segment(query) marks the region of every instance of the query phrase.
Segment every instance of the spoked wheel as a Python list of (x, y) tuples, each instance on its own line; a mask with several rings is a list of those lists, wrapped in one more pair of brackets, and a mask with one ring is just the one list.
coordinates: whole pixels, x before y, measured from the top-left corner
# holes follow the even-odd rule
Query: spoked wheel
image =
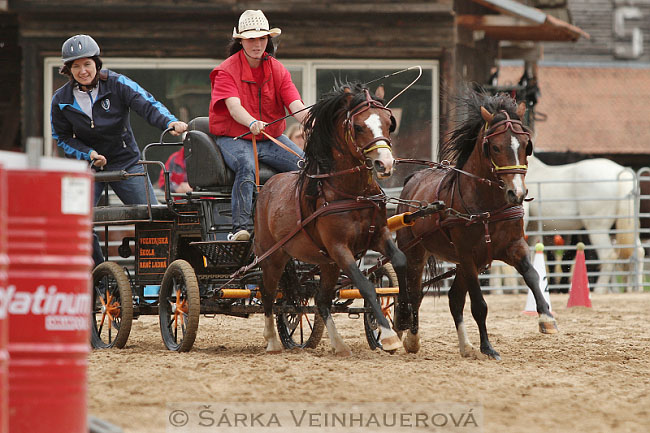
[[(374, 313), (368, 312), (364, 314), (364, 327), (366, 338), (370, 348), (374, 350), (378, 348), (383, 349), (380, 341), (381, 335), (381, 331), (377, 323)], [(389, 262), (372, 274), (370, 278), (376, 287), (398, 287), (398, 279), (393, 267)], [(391, 327), (393, 326), (395, 310), (396, 296), (378, 296), (383, 314), (388, 320)], [(370, 306), (364, 299), (364, 307), (370, 307)]]
[(133, 308), (132, 293), (129, 281), (124, 271), (116, 262), (102, 262), (93, 271), (93, 316), (91, 330), (91, 346), (97, 349), (114, 348), (123, 348), (128, 340), (131, 328), (133, 316)]
[(180, 352), (189, 351), (194, 343), (198, 327), (200, 311), (200, 299), (198, 282), (194, 270), (188, 262), (179, 259), (171, 263), (164, 274), (159, 293), (159, 317), (161, 333), (165, 346), (170, 350)]
[[(287, 264), (280, 283), (282, 298), (277, 301), (278, 307), (292, 307), (297, 311), (293, 313), (276, 313), (276, 325), (280, 339), (285, 349), (304, 348), (316, 348), (321, 339), (324, 329), (324, 323), (319, 313), (308, 313), (300, 312), (301, 308), (314, 306), (314, 296), (318, 282), (318, 268), (291, 259)], [(305, 277), (308, 281), (300, 283), (301, 276)]]
[[(278, 313), (276, 316), (276, 323), (279, 337), (285, 349), (304, 348), (316, 348), (321, 339), (324, 329), (324, 323), (319, 313), (298, 313)], [(314, 305), (313, 297), (306, 300), (296, 301), (288, 301), (280, 300), (277, 305), (281, 306), (308, 307)]]

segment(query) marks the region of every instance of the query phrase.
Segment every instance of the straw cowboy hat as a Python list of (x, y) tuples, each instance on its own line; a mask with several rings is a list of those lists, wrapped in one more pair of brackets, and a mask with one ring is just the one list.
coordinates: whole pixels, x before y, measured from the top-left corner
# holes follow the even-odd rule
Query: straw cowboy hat
[(261, 10), (246, 10), (241, 15), (239, 19), (238, 27), (233, 29), (233, 39), (249, 39), (256, 38), (268, 35), (272, 38), (281, 34), (281, 29), (277, 28), (269, 29), (269, 24), (267, 19)]

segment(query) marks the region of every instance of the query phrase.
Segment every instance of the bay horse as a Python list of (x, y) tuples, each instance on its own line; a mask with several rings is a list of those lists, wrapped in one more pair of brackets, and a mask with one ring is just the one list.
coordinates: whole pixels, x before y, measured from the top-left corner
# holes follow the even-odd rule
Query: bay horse
[[(539, 277), (529, 259), (529, 248), (524, 238), (522, 203), (527, 194), (525, 179), (528, 157), (532, 152), (533, 145), (530, 133), (520, 120), (525, 112), (524, 102), (518, 105), (510, 96), (503, 94), (492, 96), (467, 89), (465, 93), (457, 97), (460, 119), (452, 130), (439, 145), (439, 153), (442, 163), (416, 173), (407, 180), (401, 194), (401, 199), (428, 202), (443, 200), (447, 207), (445, 212), (418, 220), (415, 224), (397, 232), (398, 246), (407, 256), (407, 280), (408, 296), (399, 296), (396, 314), (395, 330), (408, 330), (403, 343), (406, 351), (416, 353), (419, 349), (418, 311), (422, 300), (422, 273), (429, 258), (445, 260), (456, 264), (456, 274), (448, 294), (450, 310), (457, 330), (460, 352), (463, 357), (487, 357), (498, 360), (500, 356), (489, 341), (486, 327), (487, 307), (479, 282), (478, 273), (494, 260), (501, 260), (515, 267), (534, 294), (539, 315), (540, 333), (557, 333), (556, 323), (540, 290)], [(480, 337), (480, 355), (469, 341), (463, 317), (465, 298), (469, 291), (472, 314), (478, 326)], [(407, 210), (405, 204), (399, 204), (398, 213)]]
[(341, 270), (349, 277), (371, 307), (380, 327), (380, 341), (385, 351), (396, 351), (402, 344), (382, 313), (373, 284), (362, 273), (354, 261), (371, 249), (382, 253), (391, 260), (397, 274), (400, 286), (405, 288), (406, 257), (397, 248), (386, 225), (386, 197), (373, 175), (386, 179), (392, 174), (394, 163), (389, 135), (395, 129), (395, 120), (390, 110), (371, 96), (367, 88), (359, 84), (348, 84), (341, 86), (325, 96), (311, 108), (304, 126), (306, 140), (304, 168), (299, 172), (282, 173), (274, 176), (263, 186), (256, 200), (254, 250), (263, 272), (262, 297), (265, 316), (264, 337), (267, 343), (267, 354), (283, 350), (271, 317), (278, 284), (286, 263), (292, 258), (320, 266), (320, 287), (315, 297), (317, 309), (325, 324), (335, 353), (340, 356), (350, 355), (350, 350), (336, 330), (330, 311), (335, 294), (335, 287)]

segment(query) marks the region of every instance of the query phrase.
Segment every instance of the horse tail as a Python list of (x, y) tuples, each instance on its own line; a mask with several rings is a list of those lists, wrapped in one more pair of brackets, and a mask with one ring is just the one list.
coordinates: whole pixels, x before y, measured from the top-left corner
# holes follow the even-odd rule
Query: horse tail
[(423, 293), (432, 289), (437, 296), (439, 297), (442, 283), (442, 279), (435, 278), (440, 275), (443, 269), (442, 264), (437, 261), (434, 255), (431, 255), (427, 260), (425, 267), (425, 275), (423, 288)]
[(629, 170), (625, 169), (619, 173), (618, 177), (619, 183), (619, 198), (617, 207), (616, 224), (616, 245), (624, 246), (617, 249), (616, 253), (619, 259), (630, 259), (634, 253), (636, 243), (635, 222), (634, 199), (634, 174)]

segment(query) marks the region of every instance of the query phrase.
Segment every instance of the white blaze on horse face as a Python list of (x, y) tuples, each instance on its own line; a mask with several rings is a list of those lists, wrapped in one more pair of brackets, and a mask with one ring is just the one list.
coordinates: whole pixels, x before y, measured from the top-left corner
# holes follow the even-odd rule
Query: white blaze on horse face
[[(382, 147), (372, 151), (371, 154), (375, 152), (377, 156), (373, 162), (379, 162), (381, 166), (383, 166), (384, 170), (383, 172), (377, 171), (379, 177), (388, 177), (392, 175), (394, 161), (392, 153), (389, 148)], [(381, 127), (381, 119), (378, 114), (373, 113), (364, 122), (373, 134), (375, 138), (382, 137), (383, 135)], [(384, 139), (376, 142), (373, 146), (380, 145), (390, 145)]]
[[(520, 174), (518, 174), (513, 177), (513, 181), (516, 189), (516, 193), (518, 196), (526, 194), (524, 183), (524, 177)], [(518, 153), (520, 145), (521, 145), (519, 141), (516, 136), (512, 135), (511, 138), (511, 147), (514, 153), (515, 159), (515, 165), (521, 165), (518, 157)]]

